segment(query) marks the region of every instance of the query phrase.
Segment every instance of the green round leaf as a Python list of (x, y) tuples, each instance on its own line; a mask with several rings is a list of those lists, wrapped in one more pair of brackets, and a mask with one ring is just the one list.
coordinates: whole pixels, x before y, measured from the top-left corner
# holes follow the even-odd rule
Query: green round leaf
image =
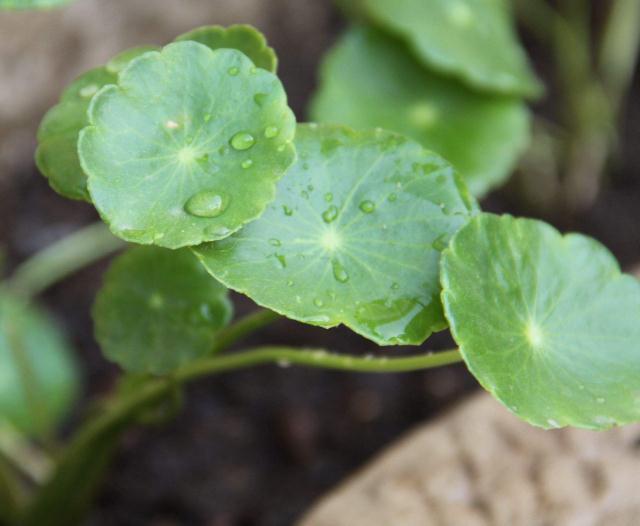
[(239, 50), (249, 57), (256, 66), (275, 73), (277, 69), (278, 60), (275, 51), (268, 46), (266, 38), (260, 31), (249, 25), (233, 25), (228, 27), (216, 26), (204, 26), (177, 37), (176, 41), (183, 41), (187, 40), (201, 43), (212, 49), (226, 48)]
[(30, 307), (2, 292), (0, 298), (0, 423), (7, 423), (21, 432), (30, 435), (38, 435), (52, 430), (66, 414), (74, 401), (79, 387), (77, 372), (69, 345), (60, 332), (48, 318), (37, 309)]
[(63, 92), (60, 102), (46, 113), (38, 131), (38, 148), (36, 152), (36, 162), (41, 173), (47, 177), (52, 188), (62, 196), (72, 199), (91, 201), (87, 188), (87, 179), (80, 165), (77, 150), (79, 132), (88, 124), (87, 112), (91, 99), (103, 86), (115, 83), (119, 72), (132, 60), (144, 53), (157, 48), (146, 46), (127, 50), (113, 59), (105, 66), (94, 69), (82, 75)]
[(433, 332), (445, 328), (439, 297), (438, 266), (441, 252), (453, 233), (467, 221), (475, 206), (448, 163), (409, 139), (384, 131), (355, 132), (344, 127), (305, 125), (298, 128), (295, 144), (300, 158), (279, 183), (276, 201), (270, 205), (264, 215), (230, 238), (194, 249), (207, 269), (225, 285), (247, 295), (263, 306), (296, 320), (324, 327), (332, 327), (342, 323), (364, 336), (380, 344), (420, 344)]
[(515, 99), (479, 94), (454, 81), (426, 71), (397, 40), (372, 29), (356, 28), (349, 31), (329, 55), (322, 69), (322, 83), (313, 105), (312, 116), (317, 121), (342, 123), (359, 128), (380, 126), (410, 136), (447, 159), (459, 170), (473, 195), (481, 196), (504, 181), (510, 174), (519, 156), (527, 145), (529, 134), (529, 116), (525, 104)]
[(211, 351), (217, 331), (231, 319), (232, 306), (227, 297), (226, 289), (208, 275), (190, 251), (184, 250), (173, 251), (152, 247), (135, 247), (116, 259), (106, 275), (105, 282), (96, 299), (93, 312), (97, 339), (106, 357), (130, 372), (164, 374)]
[(525, 53), (518, 41), (512, 18), (511, 8), (507, 0), (361, 0), (365, 12), (378, 23), (406, 39), (418, 56), (426, 65), (462, 80), (474, 88), (497, 93), (531, 97), (539, 96), (543, 89), (530, 67)]
[(71, 2), (73, 0), (0, 0), (0, 9), (16, 10), (37, 9), (43, 9), (61, 6), (65, 5)]
[(132, 242), (176, 248), (224, 238), (261, 214), (274, 197), (276, 183), (296, 157), (292, 142), (295, 131), (295, 117), (287, 105), (286, 95), (278, 78), (271, 73), (256, 67), (242, 52), (228, 49), (212, 50), (196, 42), (179, 42), (168, 45), (160, 52), (148, 53), (134, 61), (120, 74), (118, 86), (106, 86), (93, 98), (89, 111), (90, 126), (81, 131), (79, 153), (94, 204), (115, 235)]
[(613, 256), (598, 242), (578, 234), (562, 235), (543, 222), (506, 216), (480, 215), (456, 234), (442, 258), (443, 304), (455, 339), (469, 368), (483, 386), (517, 415), (531, 423), (546, 428), (570, 426), (598, 429), (640, 421), (640, 283), (633, 277), (622, 274)]

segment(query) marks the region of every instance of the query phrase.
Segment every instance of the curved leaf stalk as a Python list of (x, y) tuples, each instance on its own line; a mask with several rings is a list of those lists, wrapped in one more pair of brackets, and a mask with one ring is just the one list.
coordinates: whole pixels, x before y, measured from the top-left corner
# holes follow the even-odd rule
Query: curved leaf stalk
[(10, 290), (26, 299), (32, 298), (52, 285), (77, 271), (124, 247), (126, 243), (112, 235), (106, 226), (102, 222), (97, 222), (81, 229), (41, 250), (16, 269), (9, 283)]
[[(54, 475), (40, 490), (20, 521), (21, 526), (69, 526), (78, 522), (87, 508), (122, 433), (141, 413), (157, 404), (175, 388), (176, 383), (181, 383), (216, 374), (260, 365), (277, 363), (282, 366), (297, 365), (346, 371), (375, 373), (406, 372), (442, 366), (462, 361), (459, 352), (455, 350), (402, 358), (354, 357), (330, 353), (323, 350), (301, 349), (274, 346), (257, 348), (227, 355), (205, 358), (180, 369), (171, 378), (154, 378), (141, 385), (134, 393), (130, 393), (109, 405), (104, 412), (86, 425), (72, 442), (60, 461)], [(244, 329), (238, 329), (235, 334), (248, 333), (249, 320), (245, 320)], [(254, 321), (269, 317), (265, 314), (248, 319)], [(229, 337), (228, 342), (234, 341), (234, 337)]]

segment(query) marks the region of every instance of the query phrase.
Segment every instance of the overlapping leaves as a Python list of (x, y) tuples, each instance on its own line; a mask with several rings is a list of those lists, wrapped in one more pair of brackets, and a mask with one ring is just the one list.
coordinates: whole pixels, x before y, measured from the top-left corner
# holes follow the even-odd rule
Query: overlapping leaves
[(433, 332), (446, 327), (440, 305), (439, 266), (440, 253), (453, 233), (468, 220), (475, 206), (449, 164), (411, 140), (383, 131), (355, 132), (344, 127), (305, 125), (299, 127), (296, 138), (298, 161), (279, 183), (276, 199), (260, 218), (225, 240), (196, 248), (196, 252), (208, 270), (224, 284), (249, 296), (260, 304), (294, 319), (325, 327), (343, 324), (379, 344), (421, 343)]
[(634, 277), (622, 274), (616, 261), (604, 247), (592, 239), (576, 234), (562, 236), (550, 226), (538, 221), (481, 214), (458, 232), (442, 259), (443, 299), (447, 318), (467, 365), (483, 386), (519, 416), (533, 424), (547, 428), (571, 426), (599, 429), (640, 420), (640, 285)]
[[(91, 201), (87, 186), (87, 178), (80, 165), (77, 150), (78, 136), (81, 130), (89, 124), (87, 112), (91, 99), (104, 85), (117, 83), (118, 75), (133, 59), (146, 52), (159, 49), (151, 45), (129, 49), (119, 54), (105, 65), (83, 74), (65, 90), (59, 103), (48, 112), (43, 121), (38, 132), (39, 146), (36, 155), (36, 161), (41, 172), (47, 177), (52, 188), (62, 196), (72, 199)], [(251, 26), (243, 25), (234, 25), (227, 28), (219, 26), (205, 26), (192, 31), (178, 37), (177, 41), (193, 40), (203, 44), (213, 50), (221, 48), (237, 49), (249, 57), (255, 65), (274, 72), (278, 63), (274, 50), (268, 46), (264, 35)]]

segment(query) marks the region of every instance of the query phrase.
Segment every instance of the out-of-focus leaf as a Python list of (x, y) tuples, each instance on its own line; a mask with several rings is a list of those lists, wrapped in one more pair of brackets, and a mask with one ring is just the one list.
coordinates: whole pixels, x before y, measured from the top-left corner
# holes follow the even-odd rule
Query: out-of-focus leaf
[(191, 252), (187, 250), (172, 251), (155, 247), (137, 247), (120, 256), (112, 265), (106, 276), (104, 285), (97, 297), (94, 309), (97, 339), (105, 355), (128, 371), (139, 373), (163, 374), (208, 353), (212, 349), (216, 333), (230, 320), (232, 309), (225, 288), (205, 271)]
[(476, 93), (455, 81), (427, 71), (417, 62), (399, 41), (372, 29), (354, 28), (349, 31), (330, 53), (322, 69), (322, 83), (312, 106), (312, 118), (321, 122), (341, 123), (360, 128), (380, 126), (412, 137), (447, 159), (459, 170), (472, 193), (480, 197), (504, 181), (510, 174), (519, 156), (527, 145), (529, 134), (529, 116), (525, 105), (517, 99)]

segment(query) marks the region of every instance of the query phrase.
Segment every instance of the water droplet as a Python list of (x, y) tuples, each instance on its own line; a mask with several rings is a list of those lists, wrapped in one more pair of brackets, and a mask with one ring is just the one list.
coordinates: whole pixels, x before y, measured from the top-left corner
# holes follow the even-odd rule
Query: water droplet
[(91, 97), (98, 91), (99, 87), (97, 84), (90, 84), (80, 89), (79, 93), (81, 97), (85, 98), (89, 98)]
[(398, 290), (400, 287), (400, 285), (396, 282), (394, 282), (391, 287), (394, 290)]
[(241, 163), (242, 168), (246, 169), (250, 168), (253, 164), (253, 162), (251, 159), (247, 159)]
[(276, 138), (279, 133), (279, 129), (277, 127), (273, 126), (269, 126), (265, 129), (264, 134), (265, 138), (270, 139)]
[(332, 262), (333, 275), (336, 280), (341, 283), (345, 283), (349, 280), (349, 276), (346, 270), (338, 260), (334, 259)]
[(324, 303), (322, 299), (319, 298), (315, 298), (313, 302), (316, 307), (320, 308), (324, 306)]
[(360, 203), (359, 207), (361, 211), (368, 214), (374, 212), (376, 208), (376, 204), (369, 200), (365, 200)]
[(281, 246), (281, 242), (279, 239), (273, 238), (271, 239), (269, 239), (269, 244), (275, 247), (277, 247)]
[(175, 129), (179, 128), (180, 125), (175, 121), (171, 120), (167, 120), (165, 123), (165, 127), (169, 129)]
[(439, 236), (432, 242), (432, 248), (436, 250), (441, 252), (447, 248), (448, 244), (447, 240), (448, 236), (447, 234), (443, 234)]
[(238, 67), (232, 67), (228, 69), (228, 74), (231, 76), (236, 76), (238, 75), (240, 71)]
[(306, 161), (304, 164), (303, 162), (303, 168), (304, 170), (308, 170), (309, 169), (309, 165)]
[(262, 107), (267, 99), (268, 95), (264, 93), (256, 93), (253, 98), (255, 103), (260, 107)]
[(605, 399), (603, 398), (597, 398), (596, 402), (599, 404), (603, 404), (605, 403)]
[(281, 359), (277, 361), (277, 365), (281, 368), (287, 368), (291, 366), (291, 364), (289, 361), (284, 359)]
[(224, 156), (229, 152), (229, 148), (227, 145), (223, 145), (218, 149), (218, 153), (222, 156)]
[(193, 195), (185, 204), (185, 211), (190, 214), (199, 217), (203, 217), (212, 218), (221, 215), (227, 207), (229, 202), (229, 197), (214, 190), (204, 190)]
[(284, 214), (287, 216), (292, 216), (293, 214), (293, 210), (289, 207), (285, 205), (282, 206)]
[(292, 287), (294, 285), (294, 281), (292, 280), (288, 280), (287, 282), (287, 286), (290, 287)]
[(204, 122), (207, 123), (212, 119), (212, 115), (210, 114), (205, 114), (203, 118)]
[(388, 201), (391, 202), (395, 202), (397, 199), (397, 194), (393, 193), (388, 196)]
[(233, 148), (240, 151), (247, 150), (251, 148), (255, 143), (255, 139), (250, 133), (246, 132), (237, 132), (231, 139), (230, 143)]
[(257, 68), (254, 66), (252, 66), (249, 71), (251, 75), (252, 74), (256, 74), (257, 72)]
[(310, 198), (309, 197), (309, 193), (305, 190), (304, 189), (301, 193), (301, 196), (306, 199)]
[(324, 196), (324, 200), (327, 202), (331, 202), (333, 199), (333, 194), (331, 193), (326, 193)]
[(334, 221), (337, 217), (338, 215), (338, 210), (336, 206), (331, 206), (321, 214), (323, 219), (326, 223), (330, 223)]
[(285, 150), (286, 146), (286, 144), (281, 144), (283, 145), (278, 146), (277, 151), (279, 152), (283, 152)]
[(312, 192), (314, 190), (314, 186), (310, 184), (307, 186), (307, 190), (310, 192)]

